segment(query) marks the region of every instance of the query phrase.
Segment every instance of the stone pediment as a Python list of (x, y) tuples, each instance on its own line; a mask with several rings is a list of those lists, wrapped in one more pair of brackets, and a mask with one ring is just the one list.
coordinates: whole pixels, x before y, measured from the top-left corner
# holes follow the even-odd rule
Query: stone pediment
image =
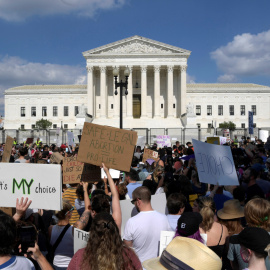
[(163, 54), (167, 55), (172, 54), (177, 54), (189, 56), (191, 51), (186, 50), (173, 46), (146, 38), (138, 36), (135, 36), (105, 45), (85, 52), (82, 54), (86, 57), (92, 55), (114, 55), (147, 54), (155, 54), (159, 55)]

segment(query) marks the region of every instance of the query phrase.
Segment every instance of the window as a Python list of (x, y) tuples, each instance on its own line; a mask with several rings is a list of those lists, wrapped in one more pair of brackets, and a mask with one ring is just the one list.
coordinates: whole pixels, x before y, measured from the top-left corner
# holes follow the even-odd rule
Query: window
[(36, 116), (36, 107), (31, 107), (31, 116), (34, 117)]
[(56, 129), (57, 128), (57, 124), (53, 124), (53, 128)]
[(64, 106), (64, 116), (68, 116), (69, 113), (68, 110), (69, 109), (68, 106)]
[(222, 116), (223, 114), (223, 105), (218, 105), (218, 115)]
[(256, 105), (252, 105), (251, 108), (252, 113), (253, 111), (253, 115), (256, 115)]
[(113, 109), (113, 104), (111, 104), (111, 109)]
[(207, 105), (207, 115), (212, 115), (212, 105)]
[(64, 124), (64, 129), (68, 129), (68, 124)]
[(23, 124), (21, 124), (21, 129), (24, 130), (25, 129), (25, 125)]
[(245, 115), (245, 105), (240, 105), (240, 115)]
[(256, 123), (253, 123), (253, 128), (256, 128)]
[(58, 116), (58, 107), (57, 106), (53, 106), (53, 116), (56, 117)]
[(201, 106), (200, 105), (196, 105), (196, 115), (201, 115)]
[(101, 109), (101, 104), (99, 104), (99, 109)]
[(230, 115), (234, 115), (234, 105), (230, 105), (229, 107), (229, 111)]
[(74, 115), (76, 116), (79, 112), (79, 106), (75, 106), (74, 109)]
[(47, 116), (47, 107), (42, 107), (42, 116)]
[(161, 104), (161, 109), (163, 109), (163, 104)]
[(210, 123), (208, 123), (208, 128), (211, 128), (212, 126), (212, 124)]
[(25, 117), (25, 107), (21, 107), (21, 117)]
[(242, 123), (241, 126), (241, 128), (245, 128), (245, 123)]
[(173, 104), (173, 108), (175, 109), (175, 104)]
[(33, 130), (35, 128), (35, 124), (32, 124), (31, 127)]

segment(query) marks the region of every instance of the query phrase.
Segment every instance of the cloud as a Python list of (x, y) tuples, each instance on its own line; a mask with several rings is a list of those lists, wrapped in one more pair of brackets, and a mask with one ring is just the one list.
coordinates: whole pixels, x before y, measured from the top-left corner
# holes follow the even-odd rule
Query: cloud
[(225, 74), (221, 76), (220, 75), (219, 80), (224, 82), (235, 81), (240, 77), (259, 76), (270, 76), (270, 30), (263, 32), (256, 34), (258, 35), (253, 35), (249, 33), (244, 33), (244, 34), (235, 36), (234, 39), (225, 46), (223, 46), (214, 51), (210, 53), (211, 58), (215, 60), (218, 67)]
[(195, 76), (189, 75), (187, 72), (187, 78), (186, 79), (187, 83), (191, 84), (195, 84), (196, 83), (195, 80)]
[(238, 80), (236, 76), (232, 74), (225, 74), (218, 77), (218, 82), (221, 83), (234, 83), (238, 82)]
[(4, 112), (3, 111), (3, 94), (5, 90), (12, 87), (24, 85), (45, 84), (86, 84), (86, 72), (85, 67), (78, 66), (74, 66), (62, 65), (46, 63), (47, 64), (29, 62), (19, 57), (14, 57), (6, 56), (4, 57), (0, 57), (0, 113)]
[(106, 10), (118, 8), (124, 5), (126, 0), (0, 0), (0, 18), (9, 21), (20, 21), (24, 20), (29, 17), (37, 15), (44, 16), (48, 15), (65, 14), (75, 14), (79, 16), (90, 17), (94, 16), (98, 10)]

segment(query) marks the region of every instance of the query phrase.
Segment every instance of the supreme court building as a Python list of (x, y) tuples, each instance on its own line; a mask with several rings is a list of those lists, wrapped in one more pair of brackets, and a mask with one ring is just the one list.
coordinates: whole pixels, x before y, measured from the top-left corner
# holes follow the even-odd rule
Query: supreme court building
[(187, 84), (186, 75), (190, 51), (146, 38), (138, 36), (134, 36), (115, 42), (82, 53), (86, 60), (87, 85), (28, 85), (6, 89), (5, 94), (5, 129), (30, 129), (35, 127), (36, 121), (42, 118), (47, 119), (53, 123), (53, 128), (61, 127), (71, 129), (78, 128), (85, 119), (85, 112), (93, 117), (86, 117), (87, 121), (100, 124), (119, 127), (120, 99), (119, 92), (115, 95), (113, 68), (119, 69), (119, 80), (125, 81), (124, 70), (128, 67), (130, 71), (130, 75), (128, 79), (128, 95), (123, 94), (122, 98), (123, 104), (123, 128), (167, 128), (196, 127), (197, 123), (203, 128), (209, 127), (213, 120), (217, 123), (228, 121), (233, 121), (239, 128), (248, 127), (248, 111), (253, 111), (256, 127), (270, 127), (270, 87), (253, 84)]

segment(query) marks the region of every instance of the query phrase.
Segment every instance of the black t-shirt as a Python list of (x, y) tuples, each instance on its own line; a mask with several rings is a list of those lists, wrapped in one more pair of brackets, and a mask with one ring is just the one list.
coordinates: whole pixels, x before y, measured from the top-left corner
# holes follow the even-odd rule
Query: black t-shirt
[(266, 198), (264, 196), (264, 194), (261, 188), (256, 184), (253, 185), (247, 188), (246, 195), (246, 202), (247, 202), (253, 198), (256, 197)]

